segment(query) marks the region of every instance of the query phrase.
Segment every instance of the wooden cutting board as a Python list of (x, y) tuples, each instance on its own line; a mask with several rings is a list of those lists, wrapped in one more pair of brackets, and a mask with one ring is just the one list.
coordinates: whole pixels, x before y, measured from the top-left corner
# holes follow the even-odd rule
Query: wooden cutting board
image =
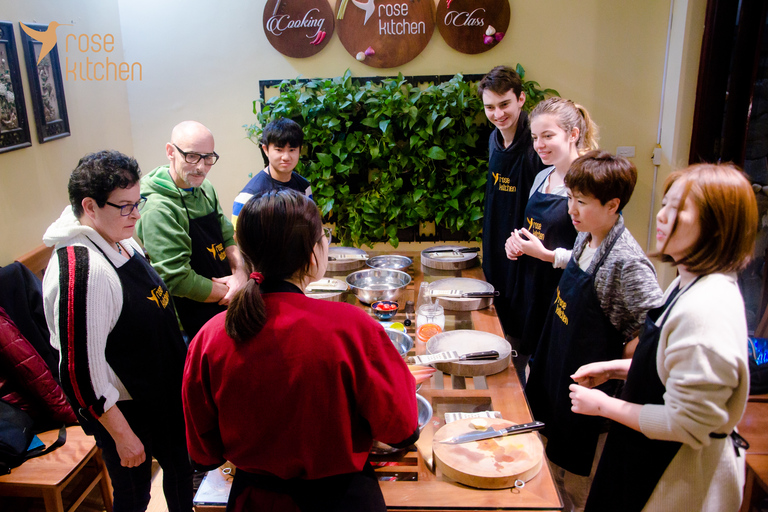
[(357, 270), (365, 266), (366, 259), (342, 259), (343, 255), (366, 256), (366, 252), (360, 249), (352, 247), (335, 246), (329, 248), (328, 256), (340, 259), (328, 260), (327, 270), (330, 272), (337, 272)]
[(441, 270), (459, 270), (469, 268), (475, 266), (478, 260), (478, 253), (461, 253), (457, 254), (451, 253), (431, 253), (426, 251), (432, 251), (438, 249), (443, 249), (458, 250), (466, 247), (457, 245), (442, 245), (429, 248), (421, 252), (421, 262), (423, 266), (430, 268)]
[[(436, 280), (430, 284), (430, 290), (458, 290), (464, 292), (494, 292), (494, 286), (487, 282), (477, 279), (457, 277)], [(452, 311), (473, 311), (488, 308), (492, 303), (494, 299), (489, 297), (481, 298), (439, 297), (435, 297), (435, 301), (445, 309)]]
[(511, 359), (511, 347), (507, 340), (499, 336), (481, 331), (469, 330), (454, 330), (440, 333), (429, 339), (426, 346), (427, 354), (433, 354), (449, 351), (455, 351), (462, 355), (471, 353), (495, 350), (499, 353), (499, 358), (495, 360), (462, 361), (433, 363), (434, 368), (452, 375), (470, 377), (490, 375), (503, 371), (509, 366)]
[[(438, 441), (465, 433), (477, 431), (470, 424), (471, 419), (462, 419), (445, 425), (434, 434), (433, 443), (433, 454), (436, 467), (446, 476), (464, 485), (484, 489), (501, 489), (513, 487), (518, 479), (526, 482), (538, 474), (543, 464), (543, 446), (538, 434), (534, 432), (507, 436), (460, 444), (445, 444)], [(488, 426), (498, 429), (514, 425), (511, 421), (500, 419), (488, 419)]]

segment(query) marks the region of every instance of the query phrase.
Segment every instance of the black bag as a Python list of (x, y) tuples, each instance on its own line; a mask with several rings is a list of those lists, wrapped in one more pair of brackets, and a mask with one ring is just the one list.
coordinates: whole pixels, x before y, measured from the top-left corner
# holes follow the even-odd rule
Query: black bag
[(750, 394), (763, 394), (768, 393), (768, 339), (762, 338), (748, 337), (748, 359), (750, 375)]
[(62, 426), (59, 431), (59, 437), (50, 447), (40, 446), (28, 451), (28, 448), (35, 435), (33, 428), (34, 422), (27, 413), (4, 401), (0, 400), (0, 475), (10, 473), (11, 468), (17, 467), (27, 460), (36, 457), (46, 454), (56, 449), (66, 442), (66, 427)]

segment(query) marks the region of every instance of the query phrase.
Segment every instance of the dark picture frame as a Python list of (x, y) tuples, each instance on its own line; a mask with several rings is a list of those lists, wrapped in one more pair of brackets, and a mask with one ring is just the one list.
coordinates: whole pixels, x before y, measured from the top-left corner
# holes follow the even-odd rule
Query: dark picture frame
[(31, 138), (26, 110), (23, 88), (13, 26), (12, 22), (0, 21), (0, 153), (6, 152), (31, 146)]
[[(25, 60), (39, 142), (43, 143), (70, 135), (70, 130), (58, 51), (58, 45), (54, 46), (38, 65), (37, 62), (43, 43), (32, 38), (24, 32), (20, 25), (20, 29), (24, 50)], [(45, 32), (49, 27), (41, 24), (25, 23), (26, 26), (40, 32)]]

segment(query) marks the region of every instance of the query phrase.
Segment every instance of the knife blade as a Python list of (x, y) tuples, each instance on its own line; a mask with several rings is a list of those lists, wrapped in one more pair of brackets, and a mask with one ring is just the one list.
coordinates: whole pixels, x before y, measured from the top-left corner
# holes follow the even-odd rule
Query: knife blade
[(475, 253), (480, 252), (481, 249), (478, 247), (474, 247), (470, 248), (459, 248), (449, 249), (451, 248), (443, 249), (427, 249), (422, 252), (428, 254), (432, 254), (447, 253), (451, 252), (456, 253)]
[(539, 421), (534, 421), (530, 423), (515, 425), (497, 430), (492, 428), (483, 431), (471, 432), (448, 438), (439, 442), (447, 444), (459, 444), (498, 437), (535, 431), (543, 428), (545, 424)]

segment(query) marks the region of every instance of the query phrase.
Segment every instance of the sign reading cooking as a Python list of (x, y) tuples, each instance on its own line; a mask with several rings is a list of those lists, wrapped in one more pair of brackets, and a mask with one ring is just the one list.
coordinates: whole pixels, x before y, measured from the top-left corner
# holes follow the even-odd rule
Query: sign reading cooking
[(331, 38), (334, 28), (334, 17), (332, 9), (326, 0), (268, 0), (265, 6), (263, 20), (265, 33), (270, 44), (279, 52), (289, 57), (302, 58), (315, 55), (323, 49)]

